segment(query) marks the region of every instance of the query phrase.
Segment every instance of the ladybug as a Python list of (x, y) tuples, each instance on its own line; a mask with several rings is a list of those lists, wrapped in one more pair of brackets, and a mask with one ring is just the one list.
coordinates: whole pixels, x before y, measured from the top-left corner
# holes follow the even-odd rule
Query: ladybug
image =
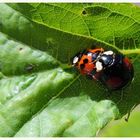
[(102, 48), (97, 48), (93, 49), (88, 49), (81, 52), (75, 55), (72, 61), (72, 65), (77, 68), (80, 72), (81, 74), (85, 75), (91, 79), (93, 79), (99, 81), (110, 90), (117, 90), (121, 89), (126, 86), (126, 85), (132, 81), (134, 74), (133, 66), (131, 62), (127, 57), (120, 53), (116, 53), (111, 50), (105, 50)]

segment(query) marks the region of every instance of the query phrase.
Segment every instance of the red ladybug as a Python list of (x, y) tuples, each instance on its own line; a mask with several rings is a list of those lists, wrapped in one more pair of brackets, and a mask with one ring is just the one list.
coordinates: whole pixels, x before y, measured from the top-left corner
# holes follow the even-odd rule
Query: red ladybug
[(73, 62), (72, 63), (80, 72), (80, 73), (98, 81), (99, 81), (109, 89), (114, 90), (122, 89), (124, 87), (130, 82), (132, 81), (134, 73), (133, 66), (129, 59), (125, 56), (124, 55), (119, 53), (115, 53), (111, 50), (106, 50), (106, 51), (102, 48), (98, 48), (94, 49), (91, 49), (85, 50), (79, 53), (73, 58)]

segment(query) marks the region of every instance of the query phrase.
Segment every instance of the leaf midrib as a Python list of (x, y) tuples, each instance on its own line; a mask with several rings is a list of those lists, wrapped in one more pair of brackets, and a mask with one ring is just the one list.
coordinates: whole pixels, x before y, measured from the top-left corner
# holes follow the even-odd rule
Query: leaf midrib
[(121, 49), (123, 50), (119, 50), (124, 54), (126, 55), (129, 54), (140, 54), (140, 49), (125, 49), (127, 50)]
[[(88, 31), (90, 35), (89, 36), (83, 35), (80, 34), (67, 31), (63, 31), (62, 29), (58, 29), (58, 28), (52, 26), (51, 28), (53, 28), (57, 30), (59, 30), (63, 32), (69, 33), (75, 35), (82, 36), (84, 37), (93, 39), (103, 43), (112, 47), (118, 50), (124, 54), (126, 55), (136, 53), (140, 54), (138, 53), (140, 53), (140, 49), (128, 49), (124, 50), (122, 49), (118, 49), (115, 45), (111, 44), (109, 44), (109, 43), (96, 38), (91, 36), (89, 29), (85, 21), (80, 14), (78, 14), (74, 12), (69, 10), (70, 9), (66, 9), (63, 7), (58, 6), (60, 5), (50, 4), (52, 3), (47, 3), (47, 5), (48, 5), (60, 8), (61, 9), (63, 9), (76, 15), (80, 17), (84, 22), (86, 24), (87, 30)], [(113, 12), (129, 18), (133, 20), (135, 22), (139, 24), (140, 24), (140, 22), (136, 20), (130, 16), (125, 14), (123, 14), (119, 12), (118, 12), (115, 10), (110, 9), (102, 5), (98, 5), (94, 4), (96, 5), (88, 6), (84, 7), (82, 4), (83, 8), (94, 7), (101, 7), (106, 9), (112, 12), (110, 13), (114, 13)], [(43, 22), (43, 24), (43, 25), (48, 27), (50, 28), (48, 24), (47, 26), (47, 24)], [(37, 23), (42, 24), (42, 23), (39, 22), (35, 20), (32, 20)], [(31, 5), (32, 7), (36, 9), (37, 11), (36, 7), (34, 7)], [(39, 14), (40, 16), (40, 12), (38, 12)], [(131, 5), (133, 5), (132, 3)], [(42, 20), (42, 17), (41, 18)]]
[[(138, 53), (139, 55), (139, 51), (140, 49), (135, 50), (133, 49), (129, 49), (131, 50), (127, 49), (130, 51), (126, 51), (122, 49), (118, 49), (115, 45), (109, 43), (96, 38), (92, 36), (81, 35), (81, 34), (71, 32), (67, 31), (63, 31), (62, 29), (54, 28), (56, 27), (51, 27), (45, 23), (43, 22), (44, 23), (34, 20), (30, 19), (25, 15), (24, 15), (20, 12), (8, 5), (8, 6), (17, 12), (21, 15), (28, 19), (28, 20), (33, 22), (44, 26), (50, 29), (54, 29), (64, 33), (70, 34), (75, 36), (82, 37), (89, 39), (96, 40), (94, 41), (100, 42), (117, 50), (127, 55), (130, 54), (134, 53)], [(17, 42), (19, 41), (15, 38), (14, 38), (16, 42), (17, 40)], [(49, 3), (49, 5), (54, 6), (54, 5)], [(62, 7), (58, 6), (56, 6), (60, 8)], [(104, 8), (105, 8), (107, 7), (101, 6)], [(28, 45), (29, 44), (24, 43), (24, 44)], [(31, 4), (30, 7), (31, 5), (34, 9), (35, 7), (34, 8)], [(57, 62), (62, 63), (60, 61)], [(67, 9), (62, 8), (65, 10)], [(13, 38), (13, 37), (9, 36), (12, 38)], [(73, 13), (75, 14), (74, 11)], [(100, 5), (99, 7), (101, 7)], [(69, 12), (71, 12), (70, 10)], [(81, 19), (83, 19), (82, 17)], [(138, 24), (140, 24), (139, 22)]]

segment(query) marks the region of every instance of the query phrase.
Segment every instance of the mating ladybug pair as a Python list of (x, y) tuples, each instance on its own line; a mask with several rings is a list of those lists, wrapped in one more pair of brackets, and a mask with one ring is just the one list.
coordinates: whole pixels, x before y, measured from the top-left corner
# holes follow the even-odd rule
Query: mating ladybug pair
[(113, 52), (112, 50), (105, 50), (102, 48), (94, 48), (96, 49), (91, 49), (85, 50), (79, 53), (74, 57), (72, 62), (75, 67), (79, 70), (81, 74), (85, 75), (90, 78), (99, 81), (109, 89), (112, 90), (116, 90), (121, 89), (125, 86), (131, 81), (132, 81), (134, 73), (132, 64), (128, 58), (122, 54)]

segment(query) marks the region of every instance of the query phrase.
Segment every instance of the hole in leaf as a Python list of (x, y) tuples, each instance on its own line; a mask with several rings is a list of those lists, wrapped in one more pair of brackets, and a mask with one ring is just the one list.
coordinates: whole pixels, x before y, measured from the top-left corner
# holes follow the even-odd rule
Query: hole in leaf
[(84, 15), (88, 14), (87, 13), (86, 10), (83, 10), (82, 13)]

